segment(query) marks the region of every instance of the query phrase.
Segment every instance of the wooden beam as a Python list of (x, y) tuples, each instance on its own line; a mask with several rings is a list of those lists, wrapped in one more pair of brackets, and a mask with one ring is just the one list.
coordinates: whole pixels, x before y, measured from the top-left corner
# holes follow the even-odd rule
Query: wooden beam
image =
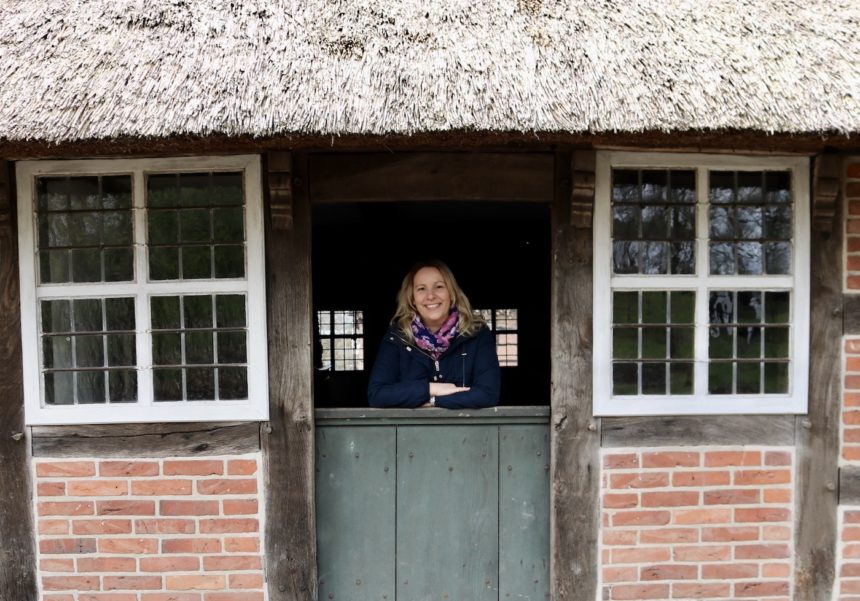
[[(597, 597), (600, 472), (599, 465), (600, 423), (592, 417), (592, 293), (593, 285), (592, 262), (592, 223), (581, 192), (590, 171), (593, 182), (594, 152), (574, 152), (573, 161), (568, 153), (558, 153), (555, 163), (555, 192), (552, 207), (552, 314), (551, 343), (552, 373), (551, 414), (550, 568), (551, 598), (556, 601), (592, 601)], [(572, 215), (574, 206), (580, 214)]]
[[(837, 531), (837, 495), (841, 401), (840, 390), (842, 323), (842, 226), (816, 229), (811, 232), (810, 283), (810, 330), (809, 411), (807, 416), (799, 416), (796, 420), (797, 481), (795, 559), (795, 597), (796, 601), (831, 600), (835, 574)], [(835, 223), (841, 223), (841, 203), (835, 202)]]
[(535, 202), (551, 202), (553, 195), (552, 177), (553, 169), (553, 156), (546, 153), (364, 153), (360, 154), (323, 154), (310, 156), (310, 198), (313, 203), (360, 201), (458, 201), (481, 200)]
[(148, 457), (175, 457), (240, 454), (260, 451), (260, 427), (258, 423), (170, 423), (67, 426), (44, 426), (32, 428), (32, 455), (39, 457), (103, 457), (107, 458)]
[[(317, 594), (316, 548), (314, 489), (314, 429), (312, 387), (312, 365), (310, 232), (311, 220), (307, 189), (307, 160), (305, 155), (293, 155), (292, 160), (292, 221), (289, 228), (276, 227), (270, 210), (266, 236), (267, 264), (267, 296), (270, 409), (270, 426), (263, 438), (266, 501), (265, 552), (270, 601), (315, 601)], [(269, 168), (281, 169), (288, 162), (282, 153), (269, 153), (266, 161)]]
[(701, 445), (747, 445), (751, 443), (767, 445), (790, 446), (794, 445), (795, 429), (795, 417), (788, 415), (723, 415), (719, 416), (663, 416), (602, 418), (601, 423), (602, 447), (696, 446)]
[(35, 533), (32, 515), (32, 488), (30, 464), (25, 425), (22, 372), (20, 314), (20, 286), (18, 270), (18, 253), (11, 165), (0, 160), (0, 484), (0, 582), (0, 601), (31, 601), (37, 598), (35, 547)]
[(837, 205), (841, 181), (842, 156), (838, 155), (823, 154), (815, 158), (812, 197), (812, 223), (814, 231), (831, 233), (836, 225)]
[(860, 466), (853, 465), (851, 466), (843, 466), (839, 471), (839, 490), (838, 503), (841, 505), (856, 505), (860, 504)]

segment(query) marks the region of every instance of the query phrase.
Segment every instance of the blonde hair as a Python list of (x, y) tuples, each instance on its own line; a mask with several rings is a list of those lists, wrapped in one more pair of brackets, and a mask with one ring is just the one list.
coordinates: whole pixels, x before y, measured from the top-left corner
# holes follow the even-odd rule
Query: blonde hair
[(484, 321), (481, 317), (474, 314), (469, 300), (458, 284), (450, 268), (440, 260), (430, 260), (414, 264), (404, 278), (397, 295), (397, 309), (391, 323), (395, 326), (407, 341), (414, 342), (414, 337), (411, 326), (412, 321), (418, 313), (413, 301), (413, 283), (417, 272), (424, 268), (435, 268), (440, 272), (451, 298), (451, 305), (457, 308), (459, 315), (459, 333), (469, 336), (473, 334), (484, 325)]

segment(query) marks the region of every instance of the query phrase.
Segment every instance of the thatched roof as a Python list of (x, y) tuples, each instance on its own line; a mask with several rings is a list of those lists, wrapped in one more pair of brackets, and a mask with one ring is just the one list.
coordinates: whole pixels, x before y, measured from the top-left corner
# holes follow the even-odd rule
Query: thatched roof
[(2, 0), (0, 19), (0, 140), (66, 142), (75, 140), (185, 135), (272, 136), (287, 134), (409, 134), (440, 131), (607, 132), (734, 130), (780, 133), (851, 133), (860, 131), (860, 2), (854, 0), (471, 0), (53, 0)]

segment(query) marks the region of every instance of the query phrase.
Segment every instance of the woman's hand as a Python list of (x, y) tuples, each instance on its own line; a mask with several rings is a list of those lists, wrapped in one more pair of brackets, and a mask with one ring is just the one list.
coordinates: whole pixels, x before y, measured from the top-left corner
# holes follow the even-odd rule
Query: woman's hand
[(429, 385), (429, 393), (431, 397), (445, 396), (470, 390), (470, 387), (460, 387), (451, 383), (431, 382)]

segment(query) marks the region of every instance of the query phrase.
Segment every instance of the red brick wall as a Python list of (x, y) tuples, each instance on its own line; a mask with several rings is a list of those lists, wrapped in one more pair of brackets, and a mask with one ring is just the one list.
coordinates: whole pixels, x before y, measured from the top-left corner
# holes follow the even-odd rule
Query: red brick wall
[(794, 457), (792, 448), (682, 448), (666, 449), (608, 449), (603, 451), (601, 557), (603, 600), (670, 599), (790, 599), (792, 566)]
[(75, 460), (35, 460), (36, 510), (38, 532), (39, 578), (43, 601), (263, 601), (265, 590), (261, 554), (260, 456), (195, 459)]
[(843, 508), (840, 512), (840, 541), (838, 551), (837, 578), (834, 599), (838, 598), (841, 601), (860, 601), (860, 509), (856, 508)]

